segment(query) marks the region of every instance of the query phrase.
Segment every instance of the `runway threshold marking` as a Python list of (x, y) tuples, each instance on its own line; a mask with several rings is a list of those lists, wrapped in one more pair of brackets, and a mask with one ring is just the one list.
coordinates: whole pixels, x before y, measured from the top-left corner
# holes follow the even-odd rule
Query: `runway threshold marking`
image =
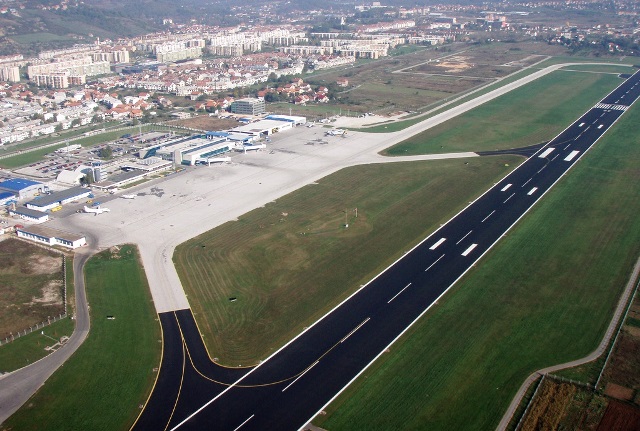
[(371, 319), (368, 316), (366, 319), (355, 328), (340, 341), (340, 343), (343, 343), (345, 341), (359, 329)]
[(409, 287), (410, 287), (412, 283), (409, 283), (395, 295), (387, 302), (389, 304), (391, 302), (405, 290)]
[(574, 150), (566, 157), (565, 157), (564, 161), (570, 162), (571, 161), (579, 154), (579, 151)]
[(509, 189), (512, 185), (510, 182), (509, 184), (508, 184), (501, 189), (502, 193), (503, 192)]
[(434, 250), (443, 243), (446, 239), (447, 238), (441, 238), (428, 249), (430, 250)]
[(445, 256), (445, 254), (442, 255), (428, 267), (425, 270), (425, 272), (432, 268), (433, 266)]
[(318, 361), (316, 361), (303, 372), (294, 380), (281, 391), (283, 392), (285, 391), (296, 382), (309, 371), (317, 364), (320, 362)]
[(253, 414), (241, 424), (232, 431), (236, 431), (238, 430), (243, 426), (256, 415), (254, 414)]
[(467, 236), (473, 232), (473, 230), (471, 230), (466, 234), (457, 242), (456, 241), (456, 245), (457, 245), (464, 240)]
[(478, 244), (473, 244), (469, 246), (461, 255), (466, 257), (471, 251), (476, 248)]
[(503, 200), (503, 204), (510, 200), (515, 194), (516, 193), (512, 193), (504, 202)]
[(481, 221), (482, 223), (486, 221), (489, 217), (495, 213), (495, 210), (494, 210), (490, 213)]
[(542, 153), (537, 157), (541, 158), (545, 158), (555, 150), (556, 149), (551, 147), (549, 148), (548, 148)]
[(530, 196), (536, 192), (538, 188), (536, 187), (534, 187), (526, 194)]

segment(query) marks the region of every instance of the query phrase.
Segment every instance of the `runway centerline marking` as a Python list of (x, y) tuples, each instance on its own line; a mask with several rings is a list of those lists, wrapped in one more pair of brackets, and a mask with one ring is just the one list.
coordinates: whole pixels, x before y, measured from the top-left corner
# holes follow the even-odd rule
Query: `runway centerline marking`
[(391, 302), (405, 290), (409, 287), (410, 287), (412, 283), (409, 283), (395, 295), (387, 302), (389, 304)]
[(570, 162), (571, 161), (579, 154), (579, 151), (573, 150), (569, 155), (565, 157), (564, 161)]
[(503, 204), (507, 202), (509, 200), (516, 194), (514, 193), (512, 193), (504, 202), (503, 200)]
[(583, 122), (581, 123), (580, 123), (578, 127), (580, 127), (584, 126), (585, 123)]
[(521, 187), (523, 187), (527, 185), (533, 178), (529, 178)]
[(601, 124), (598, 126), (598, 129), (602, 129), (604, 126), (605, 125)]
[(482, 223), (486, 221), (489, 217), (495, 213), (495, 210), (494, 210), (490, 213), (481, 221)]
[(445, 256), (445, 254), (442, 255), (428, 267), (425, 270), (425, 272), (432, 268), (433, 266)]
[(253, 414), (241, 424), (232, 431), (236, 431), (238, 430), (243, 426), (256, 415), (254, 414)]
[(530, 196), (536, 192), (538, 188), (536, 187), (534, 187), (526, 194)]
[(462, 237), (457, 243), (456, 241), (456, 245), (457, 245), (464, 240), (467, 236), (473, 232), (473, 230), (470, 230), (467, 234)]
[(509, 189), (512, 185), (510, 182), (509, 184), (508, 184), (501, 189), (502, 193), (503, 192)]
[(340, 343), (343, 343), (345, 341), (359, 329), (371, 319), (368, 316), (366, 319), (355, 328), (340, 341)]
[(537, 173), (539, 173), (547, 167), (546, 163), (542, 168), (537, 171)]
[(294, 380), (281, 391), (283, 392), (285, 391), (296, 382), (315, 366), (315, 365), (319, 363), (319, 360), (317, 360), (303, 372)]
[(443, 243), (446, 239), (447, 238), (441, 238), (428, 249), (430, 250), (434, 250)]
[(555, 150), (555, 148), (551, 147), (549, 147), (542, 153), (537, 157), (541, 158), (545, 158)]
[(472, 250), (476, 248), (478, 244), (473, 244), (467, 248), (461, 255), (466, 257)]
[(550, 160), (553, 161), (559, 156), (559, 153), (558, 153)]

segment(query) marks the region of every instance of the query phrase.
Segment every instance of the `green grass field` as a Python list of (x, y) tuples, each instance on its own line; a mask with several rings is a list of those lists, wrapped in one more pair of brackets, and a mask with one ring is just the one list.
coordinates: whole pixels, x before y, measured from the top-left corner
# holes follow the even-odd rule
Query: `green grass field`
[(328, 415), (317, 418), (317, 424), (328, 429), (352, 430), (437, 429), (485, 430), (494, 428), (523, 380), (535, 369), (585, 356), (598, 345), (640, 250), (640, 202), (636, 185), (640, 158), (636, 125), (640, 120), (640, 111), (636, 108), (628, 112), (618, 123), (520, 224), (394, 346), (328, 409)]
[(576, 118), (576, 114), (585, 111), (620, 83), (620, 79), (613, 75), (563, 72), (553, 72), (525, 86), (519, 88), (464, 114), (417, 135), (386, 150), (383, 154), (392, 155), (409, 155), (466, 151), (486, 151), (522, 147), (546, 141), (550, 139), (565, 128)]
[[(516, 165), (520, 159), (512, 156), (491, 158), (457, 160), (370, 165), (346, 169), (242, 216), (238, 221), (228, 223), (180, 245), (173, 257), (211, 356), (228, 365), (251, 364), (265, 358), (392, 262), (511, 169), (504, 164)], [(350, 228), (343, 229), (346, 209)], [(229, 297), (236, 297), (238, 301), (230, 302)]]
[[(161, 349), (161, 333), (144, 274), (136, 249), (131, 246), (123, 246), (118, 252), (105, 251), (91, 258), (86, 266), (86, 282), (88, 298), (91, 306), (91, 329), (88, 337), (78, 350), (21, 409), (2, 425), (3, 430), (49, 429), (54, 430), (128, 430), (139, 413), (138, 406), (145, 403), (156, 376), (154, 369), (160, 363)], [(114, 320), (107, 320), (108, 315), (115, 316)]]

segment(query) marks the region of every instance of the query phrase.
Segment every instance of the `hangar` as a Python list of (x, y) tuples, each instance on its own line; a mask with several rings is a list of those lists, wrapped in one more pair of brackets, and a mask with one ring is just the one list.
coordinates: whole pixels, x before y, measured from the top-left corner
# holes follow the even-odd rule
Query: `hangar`
[(92, 193), (88, 189), (78, 186), (64, 190), (55, 192), (48, 195), (40, 196), (26, 203), (27, 208), (41, 211), (45, 211), (67, 203), (77, 201), (89, 196)]
[(11, 193), (19, 199), (23, 199), (32, 197), (49, 189), (41, 183), (23, 178), (13, 178), (0, 182), (0, 191), (8, 192)]
[(273, 120), (286, 122), (290, 122), (294, 124), (294, 126), (304, 125), (307, 121), (307, 118), (302, 116), (296, 116), (284, 115), (272, 114), (265, 117), (266, 120)]
[(276, 120), (262, 120), (257, 122), (235, 128), (228, 131), (231, 133), (242, 133), (249, 134), (258, 138), (263, 137), (286, 130), (291, 129), (294, 123), (293, 122)]

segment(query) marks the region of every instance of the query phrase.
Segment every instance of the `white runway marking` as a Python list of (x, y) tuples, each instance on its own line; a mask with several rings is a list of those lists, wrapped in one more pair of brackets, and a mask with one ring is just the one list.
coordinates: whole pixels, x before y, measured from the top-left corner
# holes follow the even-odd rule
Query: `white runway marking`
[(236, 431), (238, 430), (243, 426), (250, 420), (255, 416), (255, 415), (256, 414), (252, 415), (236, 428), (232, 431)]
[(509, 189), (512, 185), (510, 182), (509, 184), (508, 184), (501, 189), (502, 193), (503, 192)]
[(558, 153), (550, 160), (553, 161), (560, 155)]
[(600, 129), (604, 127), (605, 126), (601, 124), (601, 125), (598, 126), (598, 129)]
[(530, 196), (530, 195), (534, 194), (537, 190), (538, 189), (537, 187), (534, 187), (526, 194)]
[(473, 232), (472, 230), (470, 231), (465, 235), (457, 242), (456, 241), (456, 245), (463, 241), (467, 236)]
[(406, 289), (411, 286), (412, 283), (410, 283), (407, 285), (402, 289), (388, 301), (388, 305), (391, 302)]
[[(318, 363), (319, 363), (319, 361), (315, 361), (314, 363), (303, 372), (294, 380), (286, 387), (281, 391), (283, 392), (285, 391), (291, 386), (312, 368)], [(241, 426), (245, 424), (243, 422), (243, 424)]]
[(539, 155), (539, 158), (544, 158), (548, 156), (552, 152), (556, 149), (551, 147), (549, 148), (547, 148), (544, 152)]
[(580, 123), (578, 127), (580, 127), (584, 126), (585, 123), (583, 122), (581, 123)]
[(523, 187), (527, 185), (533, 178), (529, 178), (521, 187)]
[(563, 160), (568, 162), (574, 159), (579, 153), (579, 151), (575, 151), (574, 149), (567, 157)]
[(512, 193), (504, 202), (503, 200), (503, 204), (505, 203), (515, 195), (515, 193)]
[(442, 259), (445, 255), (444, 254), (441, 256), (428, 267), (425, 270), (425, 272), (432, 268), (436, 263)]
[(473, 244), (467, 248), (461, 255), (466, 257), (472, 250), (476, 248), (478, 244)]
[[(371, 319), (368, 316), (366, 319), (355, 328), (340, 341), (340, 343), (343, 343), (345, 341), (359, 329)], [(408, 287), (407, 285), (405, 288)], [(302, 376), (301, 374), (300, 378)]]
[(486, 221), (489, 217), (495, 213), (495, 210), (494, 210), (482, 220), (482, 222)]
[(446, 239), (447, 238), (442, 238), (435, 243), (428, 249), (433, 250), (434, 250), (443, 243)]

